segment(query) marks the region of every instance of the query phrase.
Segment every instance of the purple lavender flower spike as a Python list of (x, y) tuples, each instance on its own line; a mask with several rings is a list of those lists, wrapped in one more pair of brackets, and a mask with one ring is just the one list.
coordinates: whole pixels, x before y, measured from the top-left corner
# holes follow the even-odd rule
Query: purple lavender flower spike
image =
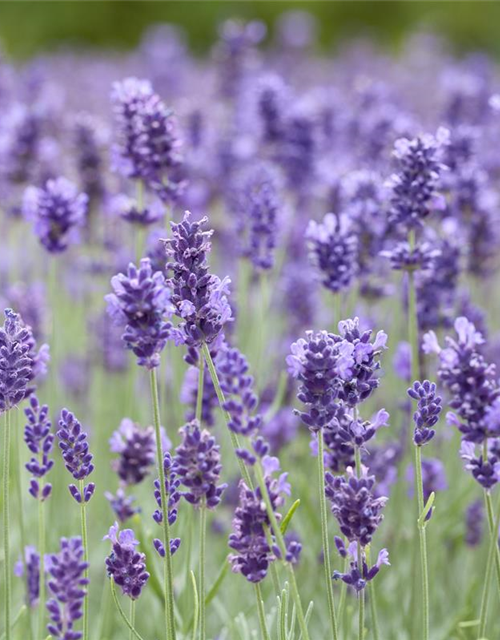
[(32, 390), (28, 386), (34, 375), (33, 369), (34, 365), (32, 354), (32, 336), (28, 328), (24, 326), (19, 315), (6, 308), (4, 325), (0, 329), (0, 414), (19, 404)]
[(482, 500), (476, 500), (467, 507), (465, 519), (466, 532), (465, 535), (465, 541), (468, 546), (478, 546), (481, 542), (483, 536), (484, 514), (484, 508)]
[(122, 81), (114, 83), (111, 96), (116, 125), (116, 143), (113, 149), (115, 167), (124, 177), (140, 179), (153, 189), (163, 201), (171, 201), (179, 196), (185, 185), (178, 177), (178, 170), (183, 161), (180, 152), (181, 141), (178, 136), (176, 122), (172, 112), (165, 106), (148, 81), (128, 78)]
[(220, 456), (220, 448), (216, 443), (215, 439), (208, 430), (201, 430), (198, 421), (194, 420), (181, 428), (182, 444), (176, 449), (175, 464), (175, 471), (181, 482), (188, 490), (181, 494), (190, 504), (197, 505), (203, 500), (208, 508), (213, 509), (220, 503), (222, 493), (228, 485), (224, 484), (217, 486), (222, 468)]
[(79, 227), (83, 227), (87, 212), (88, 198), (86, 194), (79, 193), (76, 186), (66, 179), (61, 177), (54, 180), (48, 180), (43, 188), (29, 187), (24, 194), (23, 205), (23, 213), (26, 219), (33, 222), (35, 232), (45, 249), (51, 253), (60, 253), (65, 251), (70, 243), (74, 243), (78, 238), (77, 232)]
[(127, 496), (122, 488), (118, 488), (116, 494), (114, 495), (109, 492), (105, 492), (105, 496), (118, 520), (122, 523), (141, 511), (141, 508), (133, 506), (134, 498), (133, 496)]
[(418, 228), (433, 209), (444, 209), (444, 199), (436, 193), (441, 172), (446, 168), (442, 161), (442, 150), (448, 144), (449, 136), (448, 130), (442, 128), (437, 131), (436, 137), (428, 134), (419, 136), (411, 140), (404, 138), (396, 141), (393, 154), (398, 164), (398, 172), (392, 175), (387, 185), (391, 190), (391, 204), (390, 217), (392, 222), (402, 225), (408, 230)]
[[(71, 412), (66, 409), (62, 409), (59, 423), (59, 429), (56, 434), (59, 440), (59, 444), (66, 468), (71, 473), (75, 480), (82, 481), (90, 475), (94, 469), (92, 462), (93, 457), (89, 450), (88, 440), (87, 434), (83, 431), (80, 423)], [(78, 503), (88, 502), (94, 493), (95, 487), (94, 483), (90, 483), (84, 487), (82, 496), (81, 490), (74, 485), (69, 486), (70, 493)]]
[(25, 466), (28, 471), (35, 477), (31, 479), (29, 492), (36, 499), (44, 500), (50, 496), (52, 486), (47, 483), (41, 489), (38, 480), (45, 477), (52, 468), (54, 464), (53, 460), (49, 458), (53, 448), (54, 436), (51, 432), (51, 423), (48, 417), (48, 405), (40, 406), (37, 397), (31, 394), (30, 401), (30, 406), (24, 410), (29, 424), (25, 425), (24, 440), (33, 456)]
[(370, 569), (363, 557), (361, 569), (358, 565), (357, 552), (357, 542), (353, 542), (346, 548), (341, 538), (335, 536), (335, 543), (340, 556), (344, 558), (351, 557), (350, 570), (345, 573), (334, 571), (332, 578), (336, 580), (340, 579), (348, 585), (354, 588), (358, 593), (365, 588), (367, 583), (373, 579), (378, 573), (382, 565), (390, 565), (389, 560), (389, 554), (385, 548), (380, 551), (376, 562)]
[(390, 263), (391, 268), (395, 270), (414, 271), (426, 272), (433, 270), (442, 252), (429, 242), (422, 242), (418, 243), (412, 248), (408, 242), (400, 242), (391, 249), (385, 250), (380, 252), (380, 256), (388, 259)]
[(112, 462), (112, 467), (122, 481), (127, 485), (139, 484), (150, 472), (155, 460), (156, 445), (153, 426), (143, 429), (126, 417), (122, 421), (118, 430), (114, 432), (110, 440), (111, 451), (121, 456)]
[[(199, 367), (191, 365), (186, 371), (183, 384), (180, 395), (180, 401), (189, 407), (185, 415), (187, 421), (192, 421), (195, 417), (198, 388)], [(208, 372), (208, 368), (205, 364), (205, 373), (203, 381), (203, 390), (202, 403), (201, 422), (208, 427), (212, 427), (215, 423), (215, 410), (218, 406), (218, 401), (216, 393)]]
[(27, 599), (28, 605), (32, 608), (36, 607), (39, 603), (40, 583), (40, 557), (34, 546), (26, 546), (24, 550), (25, 558), (24, 564), (21, 559), (16, 564), (14, 570), (15, 575), (19, 577), (23, 577), (24, 569), (24, 565), (26, 566), (26, 577)]
[(281, 76), (269, 74), (260, 79), (256, 89), (257, 93), (256, 103), (262, 130), (262, 138), (265, 143), (274, 143), (280, 140), (283, 135), (283, 121), (286, 108), (287, 92), (287, 88)]
[(47, 568), (49, 575), (48, 587), (54, 597), (47, 601), (46, 605), (51, 621), (47, 627), (50, 634), (60, 640), (81, 640), (83, 633), (74, 630), (74, 623), (82, 617), (83, 600), (87, 595), (86, 587), (89, 581), (84, 576), (89, 564), (84, 561), (84, 549), (80, 537), (74, 537), (69, 539), (62, 538), (60, 542), (60, 552), (48, 557)]
[(334, 293), (345, 291), (349, 288), (358, 270), (358, 241), (357, 236), (347, 216), (343, 215), (339, 216), (329, 212), (324, 218), (321, 225), (314, 221), (310, 221), (306, 234), (309, 246), (309, 259), (316, 272), (323, 286)]
[(441, 404), (442, 398), (436, 394), (436, 385), (427, 380), (422, 383), (416, 380), (412, 386), (407, 392), (410, 397), (417, 401), (417, 409), (413, 415), (415, 426), (413, 439), (415, 446), (422, 446), (429, 443), (436, 433), (433, 427), (437, 424), (442, 408)]
[(119, 526), (116, 522), (110, 529), (104, 540), (109, 539), (112, 544), (112, 552), (106, 559), (107, 574), (121, 589), (123, 594), (134, 600), (138, 599), (149, 578), (149, 573), (146, 571), (145, 554), (137, 552), (135, 548), (139, 543), (135, 538), (133, 530), (127, 529), (119, 531)]
[(139, 269), (130, 262), (126, 275), (121, 273), (114, 277), (111, 282), (115, 292), (104, 297), (108, 303), (108, 312), (117, 325), (125, 325), (125, 331), (122, 338), (127, 348), (132, 350), (137, 357), (138, 364), (149, 369), (159, 366), (160, 354), (171, 335), (171, 323), (163, 319), (171, 314), (170, 290), (166, 285), (164, 275), (160, 272), (153, 272), (149, 259), (145, 258), (141, 260)]
[(482, 452), (478, 457), (476, 454), (476, 445), (472, 442), (467, 441), (464, 439), (461, 444), (460, 453), (461, 458), (465, 461), (465, 468), (470, 471), (475, 479), (484, 489), (489, 490), (500, 480), (500, 461), (498, 456), (489, 447), (486, 459)]
[[(170, 527), (176, 522), (178, 513), (177, 507), (182, 495), (179, 490), (180, 480), (176, 472), (176, 466), (170, 453), (166, 452), (164, 456), (165, 490), (168, 503), (168, 519)], [(153, 514), (153, 518), (157, 524), (161, 524), (163, 520), (162, 509), (162, 503), (160, 487), (160, 480), (156, 479), (154, 483), (154, 496), (157, 503), (158, 507)], [(160, 540), (155, 539), (154, 544), (155, 548), (161, 557), (164, 557), (165, 551), (163, 544)], [(180, 539), (172, 539), (170, 542), (171, 553), (174, 553), (180, 546)]]
[(210, 274), (207, 262), (207, 255), (211, 248), (210, 237), (213, 231), (201, 231), (208, 220), (205, 216), (198, 222), (190, 222), (190, 213), (186, 212), (182, 222), (178, 224), (172, 223), (172, 237), (165, 240), (166, 253), (169, 259), (166, 266), (171, 275), (167, 282), (172, 291), (172, 300), (176, 315), (182, 320), (173, 332), (174, 338), (178, 344), (184, 343), (190, 346), (198, 346), (203, 342), (210, 344), (218, 337), (226, 323), (232, 320), (230, 307), (227, 298), (230, 281), (227, 277), (221, 281), (217, 276)]
[(329, 471), (325, 475), (326, 486), (325, 493), (331, 503), (332, 512), (338, 521), (341, 532), (348, 538), (350, 542), (357, 541), (364, 547), (371, 542), (372, 537), (384, 517), (381, 512), (387, 501), (386, 497), (374, 497), (373, 490), (375, 480), (374, 476), (368, 476), (365, 469), (361, 477), (357, 477), (348, 471), (348, 477), (338, 476), (334, 477)]

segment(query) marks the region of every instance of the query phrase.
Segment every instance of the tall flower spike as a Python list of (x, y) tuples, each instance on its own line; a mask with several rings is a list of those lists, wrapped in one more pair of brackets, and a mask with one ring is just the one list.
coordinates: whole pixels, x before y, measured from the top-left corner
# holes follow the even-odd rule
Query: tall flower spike
[(226, 322), (232, 320), (230, 307), (227, 298), (230, 280), (226, 277), (222, 281), (215, 275), (210, 274), (207, 262), (207, 255), (211, 248), (210, 238), (213, 231), (202, 231), (203, 226), (209, 221), (205, 216), (198, 222), (190, 222), (190, 213), (186, 212), (182, 222), (178, 224), (172, 223), (172, 237), (165, 240), (166, 253), (169, 259), (167, 269), (171, 274), (167, 282), (172, 291), (172, 302), (175, 308), (175, 314), (182, 320), (173, 332), (177, 344), (185, 343), (189, 346), (199, 346), (202, 342), (211, 343), (219, 336)]
[(154, 91), (149, 81), (135, 78), (128, 78), (113, 84), (111, 96), (116, 125), (116, 143), (113, 149), (115, 165), (118, 171), (126, 177), (141, 179), (158, 193), (162, 200), (168, 201), (178, 196), (184, 185), (178, 178), (178, 169), (182, 163), (180, 151), (181, 142), (178, 136), (176, 122), (173, 114)]
[(416, 446), (421, 446), (428, 444), (435, 434), (433, 427), (437, 424), (442, 408), (441, 404), (442, 400), (441, 397), (436, 395), (436, 385), (427, 380), (422, 383), (416, 380), (413, 385), (408, 391), (408, 395), (413, 399), (417, 401), (417, 409), (413, 415), (415, 426), (413, 439)]
[(391, 201), (390, 218), (394, 223), (403, 225), (407, 229), (418, 228), (433, 209), (444, 209), (444, 198), (438, 195), (437, 188), (441, 172), (446, 168), (441, 159), (443, 147), (448, 144), (449, 136), (448, 130), (440, 127), (435, 137), (428, 134), (419, 136), (413, 139), (402, 138), (396, 141), (393, 154), (398, 164), (398, 172), (392, 175), (387, 185), (391, 190)]
[[(165, 489), (168, 505), (168, 519), (170, 527), (176, 522), (178, 512), (177, 507), (181, 497), (181, 494), (179, 490), (180, 480), (177, 476), (174, 462), (171, 455), (167, 452), (164, 456)], [(160, 487), (160, 480), (156, 479), (154, 483), (154, 494), (158, 507), (153, 514), (153, 518), (157, 524), (161, 524), (163, 519), (162, 512), (162, 503)], [(161, 557), (165, 557), (165, 549), (161, 540), (155, 539), (153, 543), (156, 550)], [(170, 552), (172, 556), (179, 548), (181, 541), (178, 537), (170, 540)]]
[(127, 348), (132, 350), (137, 357), (138, 364), (150, 370), (160, 365), (160, 354), (171, 334), (171, 324), (163, 319), (171, 314), (170, 291), (161, 272), (153, 272), (149, 258), (141, 259), (139, 268), (130, 262), (126, 275), (121, 273), (113, 277), (111, 283), (115, 292), (104, 297), (108, 303), (108, 312), (117, 325), (125, 325), (125, 331), (122, 337)]
[(24, 564), (21, 559), (15, 566), (14, 571), (15, 575), (22, 578), (24, 574), (24, 565), (26, 568), (26, 575), (27, 601), (30, 607), (35, 607), (39, 604), (40, 584), (40, 556), (34, 546), (26, 546), (24, 550)]
[(48, 405), (40, 406), (36, 395), (30, 396), (30, 406), (24, 410), (28, 423), (25, 427), (24, 438), (29, 450), (34, 455), (26, 465), (26, 469), (35, 477), (31, 479), (29, 492), (36, 499), (44, 500), (48, 498), (52, 488), (50, 484), (45, 484), (41, 489), (38, 480), (44, 477), (52, 468), (55, 462), (48, 457), (52, 452), (54, 440), (54, 436), (51, 432), (51, 423), (48, 417)]
[(220, 448), (216, 443), (215, 439), (208, 430), (201, 430), (198, 421), (195, 420), (181, 428), (182, 444), (176, 449), (175, 464), (176, 473), (181, 482), (187, 489), (182, 495), (190, 503), (196, 505), (200, 504), (201, 500), (205, 501), (208, 508), (215, 508), (220, 502), (222, 494), (227, 485), (224, 484), (217, 486), (222, 468), (220, 454)]
[[(92, 462), (93, 457), (89, 450), (88, 439), (87, 434), (83, 431), (80, 423), (71, 412), (64, 408), (61, 412), (57, 434), (59, 440), (59, 444), (66, 468), (77, 481), (82, 481), (90, 475), (94, 469)], [(83, 494), (80, 491), (74, 484), (69, 485), (69, 489), (72, 496), (78, 503), (87, 502), (91, 499), (95, 489), (94, 483), (89, 483), (84, 487)]]
[(86, 194), (79, 193), (75, 185), (63, 177), (48, 181), (43, 188), (29, 187), (25, 192), (23, 202), (23, 213), (26, 219), (33, 222), (35, 232), (44, 248), (51, 253), (60, 253), (65, 251), (70, 243), (75, 242), (78, 238), (77, 232), (79, 227), (83, 227), (87, 213), (88, 199)]
[(358, 270), (358, 240), (355, 232), (346, 216), (338, 216), (330, 212), (324, 218), (321, 224), (310, 220), (306, 233), (309, 249), (309, 260), (316, 271), (321, 284), (327, 289), (335, 293), (347, 290), (350, 286)]
[(4, 325), (0, 329), (0, 414), (19, 404), (28, 395), (31, 390), (28, 386), (34, 375), (34, 362), (31, 354), (32, 346), (32, 337), (28, 328), (24, 326), (19, 315), (6, 308)]
[(335, 543), (340, 556), (343, 558), (351, 558), (349, 572), (341, 573), (335, 570), (332, 576), (334, 580), (340, 579), (345, 583), (355, 589), (358, 593), (365, 588), (367, 583), (372, 580), (378, 573), (382, 565), (390, 565), (389, 560), (389, 554), (385, 548), (380, 551), (376, 562), (372, 567), (368, 567), (365, 558), (363, 557), (361, 569), (358, 564), (357, 542), (353, 542), (346, 548), (342, 539), (336, 536)]
[(136, 551), (136, 547), (140, 543), (135, 539), (134, 532), (130, 529), (120, 530), (117, 522), (109, 529), (109, 533), (103, 538), (111, 540), (112, 546), (112, 552), (106, 559), (106, 564), (108, 576), (121, 588), (123, 594), (127, 596), (132, 600), (136, 600), (140, 595), (149, 578), (149, 573), (146, 571), (145, 554)]
[(51, 621), (47, 628), (50, 634), (55, 638), (62, 640), (79, 640), (83, 634), (74, 630), (74, 623), (82, 617), (83, 601), (87, 594), (86, 589), (89, 580), (83, 576), (89, 564), (84, 561), (84, 551), (81, 538), (75, 537), (68, 539), (62, 538), (60, 542), (60, 553), (48, 556), (47, 568), (49, 575), (48, 586), (54, 597), (47, 602), (47, 608)]
[(122, 488), (119, 488), (114, 496), (111, 492), (105, 492), (105, 496), (109, 503), (114, 513), (120, 522), (124, 522), (138, 513), (140, 513), (141, 509), (133, 506), (134, 500), (134, 496), (127, 496)]
[(155, 460), (156, 445), (153, 426), (143, 429), (126, 417), (122, 421), (118, 430), (114, 432), (110, 440), (111, 452), (118, 453), (120, 457), (112, 462), (112, 467), (122, 481), (128, 485), (138, 484), (148, 475)]

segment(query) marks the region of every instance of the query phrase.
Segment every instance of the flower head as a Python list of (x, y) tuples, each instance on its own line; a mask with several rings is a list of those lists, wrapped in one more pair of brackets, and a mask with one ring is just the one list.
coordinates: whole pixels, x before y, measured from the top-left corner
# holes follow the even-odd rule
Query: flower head
[(413, 399), (417, 401), (417, 409), (413, 415), (415, 426), (413, 439), (416, 446), (422, 446), (429, 443), (436, 433), (433, 427), (437, 424), (442, 408), (441, 404), (442, 400), (440, 396), (436, 395), (436, 385), (427, 380), (422, 383), (416, 380), (413, 385), (408, 391), (408, 395)]
[(24, 439), (30, 451), (33, 455), (29, 462), (25, 465), (27, 470), (35, 477), (31, 479), (29, 492), (34, 498), (44, 500), (49, 497), (52, 488), (50, 484), (45, 484), (41, 489), (38, 480), (44, 477), (53, 467), (54, 461), (49, 457), (53, 448), (54, 436), (51, 430), (51, 423), (48, 417), (48, 405), (40, 406), (37, 397), (33, 394), (30, 398), (30, 406), (24, 410), (28, 423), (25, 427), (24, 435)]
[(130, 529), (119, 531), (119, 523), (115, 523), (110, 529), (108, 535), (103, 539), (110, 539), (112, 546), (112, 552), (106, 559), (106, 564), (108, 576), (121, 588), (123, 594), (134, 600), (138, 598), (149, 578), (149, 574), (146, 570), (145, 555), (136, 551), (136, 547), (140, 543), (135, 539), (134, 532)]
[(111, 451), (118, 453), (120, 457), (112, 462), (112, 467), (122, 481), (127, 485), (138, 484), (148, 475), (154, 462), (156, 449), (155, 436), (153, 426), (143, 429), (126, 417), (122, 421), (118, 430), (114, 432), (110, 440)]
[[(74, 479), (80, 481), (86, 478), (93, 472), (94, 468), (92, 461), (93, 457), (89, 450), (88, 439), (87, 434), (83, 431), (80, 423), (72, 413), (66, 409), (62, 409), (59, 422), (59, 429), (56, 434), (59, 440), (59, 445), (64, 461), (66, 468), (72, 475)], [(78, 503), (87, 502), (91, 499), (95, 489), (94, 483), (90, 483), (84, 487), (83, 495), (77, 487), (73, 484), (69, 485), (69, 489), (72, 496)]]
[(34, 361), (32, 355), (33, 338), (30, 331), (22, 322), (21, 317), (10, 309), (6, 309), (4, 325), (0, 329), (0, 414), (15, 406), (23, 400), (32, 390), (28, 385), (34, 377)]

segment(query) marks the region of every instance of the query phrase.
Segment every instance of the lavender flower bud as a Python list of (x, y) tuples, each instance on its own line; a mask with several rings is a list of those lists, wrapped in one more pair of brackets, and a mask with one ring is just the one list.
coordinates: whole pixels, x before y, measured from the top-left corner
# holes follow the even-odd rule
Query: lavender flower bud
[[(89, 476), (94, 470), (94, 466), (91, 461), (93, 457), (89, 450), (88, 439), (87, 434), (83, 431), (80, 423), (71, 412), (66, 409), (62, 409), (59, 423), (59, 429), (56, 434), (59, 440), (59, 445), (64, 461), (66, 468), (77, 481), (83, 480)], [(92, 482), (84, 488), (83, 496), (78, 488), (74, 485), (69, 485), (70, 493), (77, 502), (88, 502), (92, 496), (95, 488), (94, 484)]]
[(155, 460), (156, 445), (154, 429), (150, 427), (143, 429), (126, 417), (122, 421), (118, 430), (114, 432), (110, 440), (110, 447), (112, 452), (120, 454), (120, 457), (112, 462), (112, 467), (122, 481), (128, 485), (138, 484), (148, 475)]
[(32, 390), (27, 386), (34, 376), (34, 363), (32, 355), (33, 338), (28, 328), (24, 326), (19, 316), (10, 309), (6, 309), (4, 325), (0, 329), (0, 414), (15, 406), (23, 400)]
[(14, 570), (15, 575), (22, 578), (24, 571), (24, 565), (26, 566), (26, 575), (27, 601), (30, 607), (33, 608), (37, 606), (39, 602), (40, 582), (40, 557), (34, 546), (26, 546), (24, 550), (25, 558), (24, 564), (21, 559), (16, 564)]
[(139, 543), (136, 539), (132, 530), (126, 529), (119, 532), (119, 526), (116, 522), (110, 529), (104, 540), (109, 539), (112, 544), (112, 552), (106, 559), (107, 574), (121, 589), (123, 594), (135, 601), (140, 595), (149, 578), (149, 574), (146, 570), (145, 555), (136, 551), (135, 548)]
[[(34, 455), (25, 466), (30, 473), (37, 478), (42, 478), (52, 469), (54, 462), (49, 456), (53, 448), (54, 436), (51, 432), (51, 423), (48, 417), (48, 405), (40, 406), (38, 400), (34, 394), (30, 398), (30, 406), (24, 410), (29, 423), (25, 426), (24, 439), (30, 451)], [(50, 494), (51, 488), (49, 484), (44, 485), (40, 495), (40, 488), (37, 481), (32, 478), (30, 486), (30, 494), (36, 498), (46, 499)]]
[(436, 385), (427, 380), (423, 382), (415, 381), (412, 388), (408, 389), (408, 394), (412, 399), (417, 400), (417, 410), (413, 415), (415, 426), (413, 439), (416, 446), (422, 446), (429, 443), (436, 433), (433, 427), (437, 424), (442, 408), (441, 404), (442, 398), (436, 395)]

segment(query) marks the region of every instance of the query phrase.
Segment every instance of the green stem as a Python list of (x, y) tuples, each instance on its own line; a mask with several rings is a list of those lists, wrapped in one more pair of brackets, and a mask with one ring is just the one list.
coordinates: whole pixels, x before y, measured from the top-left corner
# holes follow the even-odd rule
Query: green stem
[(263, 603), (260, 585), (258, 582), (254, 584), (257, 603), (257, 607), (262, 637), (263, 640), (270, 640), (269, 631), (268, 633), (267, 626), (265, 616), (264, 604)]
[(200, 352), (199, 361), (198, 386), (195, 418), (201, 426), (202, 412), (203, 401), (204, 379), (204, 359), (202, 354)]
[(206, 640), (206, 617), (205, 594), (205, 573), (206, 551), (206, 520), (207, 510), (205, 498), (203, 498), (200, 508), (200, 547), (199, 551), (200, 555), (200, 575), (199, 579), (200, 625), (200, 640)]
[[(293, 566), (286, 562), (286, 546), (270, 500), (265, 482), (260, 462), (258, 460), (254, 467), (259, 487), (265, 503), (268, 516), (283, 560), (288, 570), (290, 583), (292, 588), (292, 594), (297, 612), (299, 623), (303, 636), (303, 640), (309, 640), (309, 635), (297, 586)], [(203, 344), (202, 349), (217, 396), (227, 424), (231, 418), (229, 414), (223, 407), (225, 403), (225, 398), (221, 388), (217, 373), (207, 345)], [(237, 456), (241, 474), (247, 485), (251, 489), (253, 489), (253, 484), (247, 468), (241, 459)], [(239, 449), (240, 445), (238, 437), (231, 429), (229, 429), (233, 449)]]
[(424, 640), (428, 640), (429, 636), (429, 597), (428, 574), (428, 568), (427, 551), (425, 522), (420, 522), (420, 517), (424, 510), (424, 501), (422, 472), (421, 447), (415, 446), (415, 488), (417, 496), (418, 513), (419, 521), (418, 527), (420, 543), (422, 590), (423, 620), (423, 631), (422, 636)]
[(42, 633), (44, 629), (45, 615), (45, 572), (44, 565), (45, 543), (45, 524), (44, 501), (39, 497), (38, 504), (39, 543), (40, 569), (39, 605), (38, 603), (39, 610), (38, 613), (39, 617), (38, 628), (38, 636), (42, 638)]
[(3, 514), (4, 536), (4, 575), (5, 593), (4, 597), (5, 619), (5, 636), (6, 640), (11, 640), (11, 573), (10, 550), (10, 515), (9, 492), (10, 458), (10, 439), (11, 419), (10, 410), (6, 410), (5, 415), (3, 453), (3, 479), (2, 483), (3, 495)]
[[(488, 520), (490, 535), (493, 540), (498, 541), (498, 522), (495, 527), (495, 520), (491, 494), (488, 490), (485, 490), (485, 500)], [(498, 544), (495, 544), (494, 548), (495, 552), (494, 565), (495, 565), (498, 590), (500, 595), (500, 549)]]
[[(414, 279), (414, 274), (413, 270), (408, 270), (408, 328), (409, 340), (411, 347), (411, 363), (412, 381), (420, 380), (419, 338), (417, 309), (416, 290)], [(412, 250), (415, 243), (415, 231), (409, 233), (409, 245)]]
[[(370, 606), (371, 624), (372, 624), (374, 640), (379, 640), (379, 629), (377, 612), (376, 599), (375, 581), (372, 580), (369, 584), (369, 598)], [(370, 550), (368, 545), (365, 551), (367, 559), (367, 563), (370, 567)]]
[(110, 586), (114, 601), (118, 611), (124, 622), (129, 629), (131, 633), (137, 640), (144, 640), (140, 634), (136, 630), (129, 619), (127, 617), (120, 603), (116, 592), (114, 580), (111, 577), (110, 582)]
[(133, 640), (134, 636), (135, 618), (135, 600), (131, 599), (130, 602), (130, 620), (131, 626), (129, 636), (129, 640)]
[[(490, 541), (487, 562), (485, 574), (480, 608), (478, 640), (485, 637), (487, 621), (488, 606), (488, 602), (490, 590), (490, 586), (494, 563), (493, 557), (498, 544), (496, 536), (492, 536)], [(496, 520), (496, 527), (498, 531), (498, 523), (500, 514), (500, 510)]]
[[(362, 588), (358, 595), (359, 605), (358, 628), (358, 636), (359, 640), (363, 640), (364, 636), (364, 628), (365, 606), (365, 590)], [(360, 572), (363, 565), (362, 552), (362, 548), (358, 540), (357, 547), (357, 557), (358, 569)]]
[[(83, 479), (79, 481), (79, 488), (82, 501), (81, 501), (80, 506), (81, 520), (82, 542), (84, 553), (84, 562), (88, 563), (89, 561), (87, 528), (86, 509), (86, 503), (83, 498), (84, 494), (84, 481)], [(89, 619), (88, 612), (89, 594), (87, 588), (87, 594), (83, 601), (83, 633), (82, 640), (89, 640)], [(84, 574), (85, 578), (88, 578), (89, 572), (88, 567)]]
[(331, 561), (330, 554), (328, 534), (328, 529), (327, 510), (325, 492), (324, 446), (323, 430), (321, 429), (317, 432), (318, 442), (318, 461), (319, 483), (319, 492), (322, 538), (323, 552), (328, 606), (332, 633), (335, 640), (338, 638), (337, 625), (333, 591)]
[(165, 477), (161, 437), (159, 403), (156, 367), (150, 371), (150, 382), (156, 440), (157, 460), (158, 469), (160, 484), (163, 536), (163, 540), (165, 552), (164, 573), (165, 620), (165, 636), (167, 640), (175, 640), (176, 636), (175, 630), (173, 590), (172, 563), (170, 549), (170, 528), (168, 518), (168, 505), (165, 484)]

